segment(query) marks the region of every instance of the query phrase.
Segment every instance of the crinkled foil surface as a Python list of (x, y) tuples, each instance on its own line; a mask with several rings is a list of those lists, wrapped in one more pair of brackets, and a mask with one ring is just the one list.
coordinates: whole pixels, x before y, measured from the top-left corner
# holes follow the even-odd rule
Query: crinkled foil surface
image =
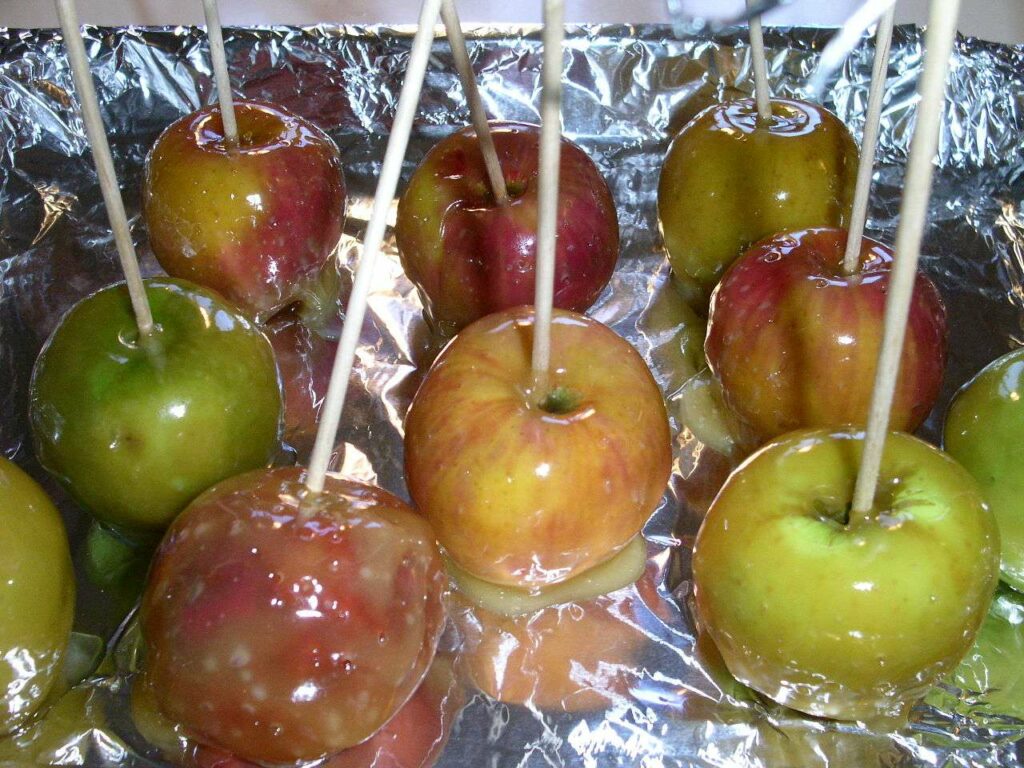
[[(1023, 722), (995, 706), (984, 661), (976, 669), (974, 690), (946, 683), (915, 708), (909, 725), (893, 729), (811, 720), (763, 701), (727, 678), (698, 651), (688, 605), (689, 548), (707, 504), (728, 468), (675, 418), (676, 470), (663, 503), (645, 530), (658, 589), (641, 620), (618, 616), (646, 638), (644, 648), (623, 672), (629, 684), (604, 706), (575, 712), (498, 703), (466, 685), (438, 766), (587, 766), (1022, 765)], [(119, 278), (114, 249), (59, 36), (50, 30), (0, 30), (0, 449), (34, 473), (62, 505), (74, 547), (80, 547), (88, 522), (34, 463), (26, 429), (26, 390), (33, 359), (64, 310), (84, 295)], [(668, 27), (583, 26), (569, 28), (564, 69), (564, 132), (588, 151), (612, 186), (622, 234), (622, 257), (614, 279), (590, 314), (613, 327), (643, 353), (671, 401), (694, 370), (680, 344), (686, 330), (674, 312), (656, 214), (656, 183), (670, 137), (697, 111), (718, 98), (752, 89), (744, 33), (677, 41)], [(951, 323), (951, 354), (942, 397), (923, 433), (934, 442), (951, 393), (985, 364), (1024, 339), (1024, 49), (960, 38), (956, 48), (922, 262), (945, 296)], [(353, 270), (409, 52), (410, 28), (320, 26), (229, 30), (227, 41), (236, 94), (275, 101), (327, 129), (340, 146), (351, 196), (340, 254), (345, 273)], [(139, 187), (145, 154), (166, 124), (214, 99), (205, 34), (193, 28), (86, 29), (86, 41), (133, 229), (148, 274), (158, 272), (139, 213)], [(341, 437), (348, 445), (345, 470), (404, 495), (400, 423), (437, 341), (430, 339), (415, 291), (404, 277), (390, 233), (378, 272), (357, 364), (365, 396), (350, 396)], [(159, 764), (162, 758), (133, 728), (126, 703), (131, 664), (118, 663), (78, 685), (75, 705), (22, 752), (26, 761), (119, 766)], [(922, 31), (899, 27), (894, 41), (870, 231), (892, 242), (922, 60)], [(491, 117), (538, 122), (539, 29), (478, 26), (469, 37), (472, 56)], [(437, 40), (405, 166), (405, 178), (437, 139), (469, 120), (446, 41)], [(800, 96), (830, 31), (805, 29), (767, 29), (772, 84), (778, 94)], [(866, 101), (873, 46), (865, 40), (834, 79), (823, 100), (859, 135)], [(80, 576), (77, 629), (112, 638), (121, 616), (106, 597)], [(1021, 600), (1005, 595), (999, 604), (1011, 630), (999, 652), (1010, 669), (1024, 667)]]

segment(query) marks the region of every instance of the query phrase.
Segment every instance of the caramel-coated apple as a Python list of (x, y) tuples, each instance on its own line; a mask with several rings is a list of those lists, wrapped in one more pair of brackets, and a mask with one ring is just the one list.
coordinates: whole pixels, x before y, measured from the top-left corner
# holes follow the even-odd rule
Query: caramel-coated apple
[(811, 430), (791, 433), (761, 448), (731, 475), (708, 511), (696, 540), (692, 561), (698, 621), (717, 646), (731, 673), (740, 681), (780, 703), (811, 715), (846, 720), (901, 717), (941, 676), (954, 669), (967, 652), (986, 615), (998, 578), (999, 538), (996, 523), (972, 477), (949, 456), (908, 435), (894, 432), (887, 437), (874, 505), (865, 516), (850, 514), (851, 497), (863, 446), (862, 432)]
[(444, 620), (442, 598), (447, 582), (431, 527), (402, 501), (382, 490), (329, 475), (323, 493), (309, 494), (300, 467), (251, 472), (220, 483), (193, 502), (169, 528), (154, 559), (141, 609), (141, 626), (146, 648), (146, 677), (161, 711), (194, 739), (248, 761), (276, 764), (318, 759), (363, 742), (381, 728), (415, 692), (432, 661)]
[(837, 117), (820, 106), (792, 99), (771, 99), (772, 119), (761, 122), (753, 99), (740, 99), (712, 105), (688, 122), (672, 142), (660, 176), (658, 198), (660, 224), (675, 277), (695, 307), (703, 309), (713, 288), (729, 265), (752, 243), (776, 233), (810, 228), (846, 226), (850, 215), (858, 162), (857, 147), (848, 129)]
[[(397, 214), (396, 238), (405, 272), (420, 291), (429, 321), (445, 335), (450, 335), (487, 314), (534, 302), (534, 268), (537, 240), (539, 153), (540, 127), (528, 124), (499, 122), (491, 124), (494, 144), (510, 197), (508, 204), (498, 205), (491, 191), (478, 139), (471, 128), (460, 129), (437, 144), (418, 167), (400, 201)], [(563, 138), (561, 144), (554, 288), (554, 306), (579, 312), (589, 309), (611, 277), (620, 252), (616, 210), (608, 186), (591, 159), (577, 145)]]
[(611, 558), (636, 537), (664, 494), (671, 468), (671, 440), (663, 396), (642, 358), (627, 342), (599, 322), (565, 310), (555, 310), (551, 327), (551, 371), (548, 391), (535, 393), (530, 359), (535, 315), (532, 307), (521, 307), (488, 316), (468, 327), (449, 344), (431, 367), (414, 399), (405, 424), (405, 470), (410, 494), (417, 508), (430, 520), (445, 551), (461, 568), (482, 580), (534, 589), (564, 581)]
[[(730, 268), (712, 296), (705, 350), (709, 366), (722, 384), (726, 401), (763, 441), (797, 428), (866, 426), (884, 327), (885, 304), (893, 258), (891, 249), (867, 237), (862, 240), (858, 272), (844, 275), (842, 263), (847, 235), (844, 229), (813, 229), (800, 232), (778, 234), (753, 245)], [(939, 395), (945, 365), (947, 336), (945, 309), (935, 285), (920, 271), (916, 278), (889, 425), (891, 429), (912, 432), (925, 420)]]
[(339, 243), (345, 210), (346, 190), (337, 146), (321, 129), (278, 106), (253, 100), (235, 103), (239, 135), (238, 146), (227, 145), (218, 107), (205, 107), (176, 121), (161, 134), (147, 158), (143, 190), (143, 210), (152, 249), (162, 267), (171, 275), (211, 287), (239, 305), (248, 314), (264, 319), (284, 306), (301, 299), (304, 291), (316, 291), (318, 276)]

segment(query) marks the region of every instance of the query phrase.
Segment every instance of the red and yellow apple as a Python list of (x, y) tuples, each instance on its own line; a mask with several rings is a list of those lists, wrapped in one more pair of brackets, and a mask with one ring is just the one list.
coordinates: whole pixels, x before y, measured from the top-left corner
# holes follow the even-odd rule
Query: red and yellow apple
[(304, 290), (314, 290), (318, 276), (339, 243), (345, 210), (345, 187), (338, 149), (330, 138), (317, 127), (276, 105), (242, 100), (235, 105), (239, 134), (238, 146), (227, 145), (218, 107), (207, 107), (180, 119), (164, 130), (147, 158), (143, 189), (143, 209), (151, 246), (162, 267), (171, 275), (211, 287), (238, 304), (245, 312), (263, 319), (300, 298)]
[(382, 490), (329, 475), (323, 493), (309, 494), (300, 467), (253, 471), (218, 484), (194, 501), (170, 526), (154, 559), (140, 613), (146, 649), (145, 674), (162, 712), (193, 739), (249, 761), (274, 764), (318, 759), (361, 743), (380, 729), (410, 699), (431, 664), (444, 621), (442, 598), (447, 582), (431, 527), (403, 502)]
[(714, 104), (689, 121), (672, 142), (659, 180), (658, 205), (660, 224), (676, 280), (697, 309), (706, 306), (708, 296), (728, 266), (752, 243), (776, 233), (816, 227), (845, 227), (850, 216), (858, 162), (857, 147), (848, 129), (837, 117), (820, 106), (789, 99), (773, 99), (771, 121), (760, 121), (754, 101), (748, 98)]
[[(470, 127), (455, 132), (434, 147), (418, 167), (398, 204), (396, 238), (405, 272), (420, 291), (429, 322), (447, 336), (487, 314), (533, 302), (537, 220), (540, 128), (522, 123), (492, 123), (492, 137), (509, 192), (509, 203), (500, 206), (493, 198), (476, 134)], [(585, 152), (564, 137), (561, 144), (554, 297), (556, 307), (582, 312), (591, 306), (611, 277), (620, 252), (616, 210), (607, 184)]]
[[(884, 325), (884, 311), (893, 255), (888, 247), (865, 237), (862, 242), (859, 271), (845, 276), (841, 266), (846, 239), (846, 229), (814, 229), (801, 232), (778, 234), (756, 244), (731, 266), (712, 296), (705, 350), (709, 366), (722, 384), (727, 404), (764, 440), (800, 427), (865, 426)], [(938, 290), (922, 272), (916, 278), (889, 428), (911, 432), (924, 421), (938, 397), (946, 359), (946, 315)]]
[(408, 488), (415, 505), (432, 524), (445, 551), (461, 568), (483, 581), (536, 589), (566, 580), (613, 557), (638, 534), (664, 494), (671, 466), (671, 440), (663, 396), (641, 357), (626, 341), (598, 322), (564, 310), (555, 310), (551, 328), (551, 371), (548, 391), (535, 393), (531, 364), (534, 312), (530, 306), (493, 314), (464, 329), (443, 351), (431, 367), (413, 401), (405, 425), (405, 465)]
[(694, 546), (693, 573), (698, 621), (715, 643), (731, 673), (742, 682), (778, 702), (811, 715), (846, 720), (866, 720), (901, 715), (943, 675), (955, 668), (970, 647), (988, 609), (998, 577), (999, 537), (995, 522), (971, 476), (949, 456), (906, 434), (891, 432), (885, 446), (875, 503), (865, 518), (850, 514), (850, 504), (863, 446), (863, 432), (808, 430), (791, 433), (761, 448), (730, 476), (703, 521)]

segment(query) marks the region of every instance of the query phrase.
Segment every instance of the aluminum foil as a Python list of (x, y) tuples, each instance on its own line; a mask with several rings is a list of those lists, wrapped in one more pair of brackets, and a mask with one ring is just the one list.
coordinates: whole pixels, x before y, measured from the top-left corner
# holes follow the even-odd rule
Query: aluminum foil
[[(676, 462), (670, 490), (645, 530), (651, 557), (645, 582), (601, 600), (564, 608), (556, 624), (582, 622), (588, 613), (602, 613), (600, 632), (627, 639), (627, 656), (591, 659), (580, 644), (561, 660), (569, 689), (552, 698), (537, 689), (503, 704), (477, 690), (468, 658), (481, 637), (478, 619), (456, 610), (449, 638), (459, 696), (448, 696), (443, 732), (424, 760), (442, 766), (535, 766), (1024, 765), (1021, 700), (992, 686), (1024, 663), (1024, 599), (1003, 593), (993, 613), (1002, 641), (972, 654), (973, 665), (935, 690), (902, 728), (840, 724), (805, 718), (765, 701), (731, 680), (696, 636), (688, 603), (689, 545), (732, 461), (702, 444), (673, 407)], [(80, 572), (77, 629), (112, 639), (104, 664), (57, 703), (36, 727), (0, 747), (0, 764), (149, 765), (170, 761), (132, 717), (128, 699), (136, 663), (131, 625), (118, 631), (127, 607), (83, 576), (81, 546), (89, 522), (35, 464), (26, 435), (26, 386), (35, 355), (65, 309), (88, 292), (119, 279), (114, 249), (59, 36), (50, 30), (0, 30), (0, 450), (29, 469), (57, 499), (66, 518)], [(667, 26), (570, 26), (565, 45), (564, 132), (588, 151), (610, 183), (618, 208), (623, 247), (619, 270), (590, 314), (615, 328), (643, 353), (673, 406), (701, 366), (701, 325), (675, 298), (658, 229), (655, 202), (657, 178), (670, 137), (698, 110), (717, 99), (752, 89), (744, 32), (677, 41)], [(947, 301), (951, 330), (950, 359), (942, 399), (922, 433), (934, 441), (950, 395), (984, 364), (1024, 339), (1024, 50), (962, 37), (956, 47), (923, 262)], [(350, 192), (346, 230), (339, 251), (345, 285), (354, 267), (411, 42), (409, 28), (317, 26), (227, 30), (226, 39), (236, 94), (275, 101), (325, 128), (340, 145)], [(136, 241), (148, 274), (157, 272), (138, 213), (142, 162), (157, 134), (173, 120), (214, 98), (205, 35), (194, 28), (85, 29), (86, 41)], [(359, 382), (344, 416), (345, 471), (404, 496), (400, 424), (416, 387), (439, 342), (425, 326), (416, 292), (404, 277), (390, 233), (377, 274), (357, 363)], [(869, 233), (892, 242), (922, 60), (922, 31), (907, 26), (896, 30)], [(538, 122), (539, 29), (480, 26), (468, 38), (487, 109), (493, 118)], [(447, 44), (442, 38), (435, 46), (404, 170), (405, 179), (434, 142), (469, 120)], [(771, 82), (777, 94), (800, 96), (830, 31), (817, 29), (767, 29)], [(865, 40), (830, 84), (825, 102), (859, 134), (866, 103), (872, 48)]]

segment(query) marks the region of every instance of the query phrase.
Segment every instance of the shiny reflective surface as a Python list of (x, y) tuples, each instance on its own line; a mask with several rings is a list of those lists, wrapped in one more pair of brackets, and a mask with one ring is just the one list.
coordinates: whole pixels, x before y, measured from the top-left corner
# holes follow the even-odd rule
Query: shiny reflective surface
[(662, 395), (641, 357), (622, 338), (596, 321), (562, 310), (555, 310), (551, 330), (551, 389), (566, 387), (582, 397), (570, 413), (552, 414), (535, 405), (540, 396), (531, 392), (532, 307), (521, 307), (484, 318), (461, 332), (435, 361), (414, 399), (405, 424), (405, 471), (410, 494), (418, 509), (431, 521), (445, 550), (463, 569), (480, 578), (502, 584), (530, 587), (560, 582), (611, 557), (638, 533), (663, 495), (670, 472), (671, 448), (668, 423)]
[(999, 538), (994, 520), (969, 474), (946, 455), (908, 435), (892, 432), (886, 444), (876, 502), (869, 522), (846, 522), (864, 434), (820, 431), (794, 432), (762, 448), (731, 475), (706, 516), (694, 545), (693, 571), (699, 622), (716, 644), (733, 676), (782, 704), (813, 715), (849, 720), (868, 720), (901, 715), (964, 656), (986, 614), (998, 576)]
[(266, 337), (233, 307), (209, 290), (167, 278), (147, 280), (146, 288), (157, 329), (151, 338), (140, 343), (126, 288), (121, 283), (84, 298), (67, 313), (36, 360), (30, 391), (30, 417), (36, 454), (43, 466), (61, 481), (80, 504), (104, 522), (133, 529), (161, 529), (199, 493), (225, 477), (266, 465), (278, 447), (281, 418), (281, 391), (272, 351)]
[(1017, 349), (992, 362), (964, 387), (955, 398), (946, 419), (944, 434), (944, 448), (970, 472), (979, 483), (999, 525), (1002, 543), (1001, 566), (1003, 579), (1016, 589), (1024, 591), (1024, 400), (1024, 350)]
[(300, 468), (286, 468), (245, 474), (217, 485), (191, 505), (170, 528), (155, 559), (142, 606), (142, 629), (147, 648), (146, 675), (162, 712), (196, 739), (250, 761), (278, 763), (315, 759), (355, 745), (375, 733), (413, 694), (433, 658), (444, 617), (441, 599), (447, 583), (430, 527), (399, 499), (377, 488), (329, 477), (323, 495), (308, 496)]
[[(455, 132), (433, 147), (416, 170), (400, 200), (395, 232), (404, 270), (420, 290), (429, 320), (448, 336), (484, 315), (533, 302), (538, 192), (539, 126), (518, 123), (492, 123), (492, 136), (511, 200), (506, 206), (498, 206), (493, 197), (475, 132), (469, 127)], [(554, 298), (556, 307), (582, 312), (589, 308), (609, 281), (619, 256), (619, 235), (616, 211), (608, 185), (591, 159), (576, 145), (564, 137), (561, 144)]]
[(265, 317), (298, 298), (314, 280), (339, 242), (345, 207), (345, 185), (337, 146), (320, 129), (279, 107), (267, 103), (239, 101), (235, 106), (239, 132), (239, 147), (229, 147), (225, 141), (218, 108), (208, 107), (178, 120), (163, 132), (147, 158), (143, 195), (143, 208), (152, 249), (167, 273), (214, 288), (252, 314)]
[(713, 105), (688, 122), (673, 141), (662, 168), (657, 195), (660, 224), (675, 276), (696, 305), (703, 304), (727, 267), (753, 242), (776, 233), (815, 227), (846, 226), (852, 202), (858, 158), (857, 148), (847, 127), (824, 107), (790, 99), (772, 99), (772, 121), (762, 124), (752, 99), (739, 99)]
[[(866, 425), (884, 322), (884, 309), (892, 258), (891, 249), (868, 238), (863, 239), (859, 272), (847, 277), (841, 267), (847, 232), (841, 229), (822, 229), (776, 235), (753, 246), (729, 269), (712, 297), (705, 349), (709, 366), (722, 384), (727, 403), (765, 440), (795, 428)], [(890, 421), (891, 429), (913, 431), (922, 424), (938, 398), (946, 361), (946, 312), (935, 285), (920, 272), (916, 280)]]
[(0, 738), (21, 726), (40, 708), (57, 683), (72, 624), (74, 610), (75, 586), (67, 537), (60, 515), (42, 489), (16, 465), (0, 456)]

